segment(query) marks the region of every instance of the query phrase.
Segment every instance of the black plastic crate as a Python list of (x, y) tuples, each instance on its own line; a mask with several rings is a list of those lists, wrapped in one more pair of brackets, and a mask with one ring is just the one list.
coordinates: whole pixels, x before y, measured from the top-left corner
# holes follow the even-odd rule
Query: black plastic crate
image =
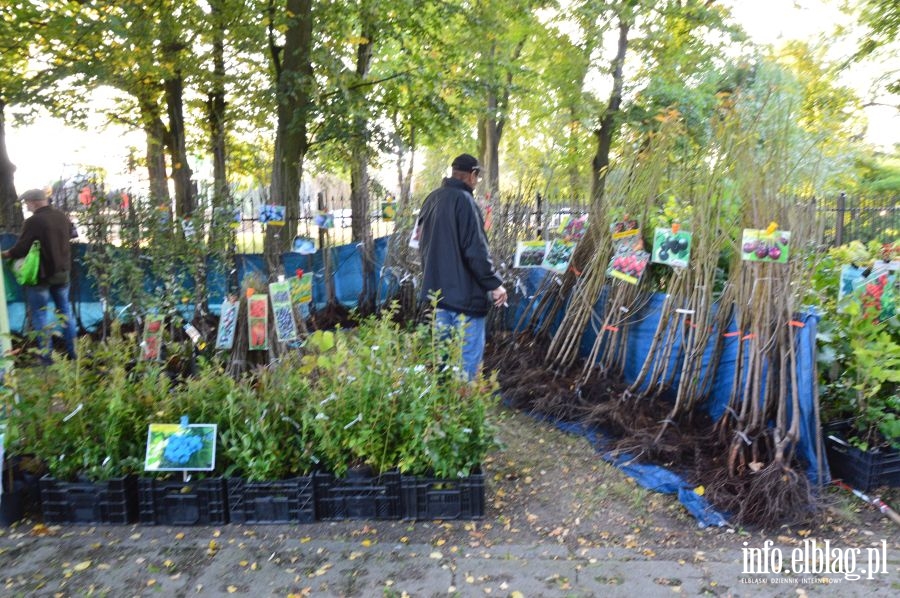
[(226, 524), (228, 519), (224, 478), (210, 478), (193, 481), (158, 480), (153, 478), (139, 478), (138, 486), (139, 520), (141, 524), (154, 525), (193, 525)]
[(315, 506), (312, 476), (304, 476), (286, 480), (259, 482), (251, 482), (241, 478), (231, 478), (227, 479), (229, 516), (231, 523), (266, 524), (289, 523), (312, 523), (315, 519)]
[(10, 484), (4, 482), (3, 492), (0, 496), (0, 526), (9, 526), (23, 518), (26, 511), (26, 501), (27, 493), (24, 483), (17, 480)]
[(834, 424), (825, 427), (825, 444), (830, 473), (832, 478), (841, 480), (847, 484), (863, 492), (882, 486), (895, 487), (900, 486), (900, 450), (882, 448), (864, 451), (852, 445), (846, 440), (850, 425), (844, 422)]
[(434, 520), (479, 519), (484, 517), (485, 501), (485, 478), (483, 473), (475, 473), (465, 478), (453, 479), (445, 479), (414, 476), (401, 476), (401, 499), (403, 519)]
[(48, 476), (43, 476), (39, 482), (42, 515), (45, 523), (108, 524), (126, 524), (134, 521), (137, 511), (137, 501), (134, 476), (129, 476), (98, 482), (64, 482)]
[(344, 478), (337, 478), (330, 473), (313, 473), (316, 514), (317, 520), (336, 520), (359, 519), (384, 520), (401, 519), (400, 499), (400, 474), (396, 472), (389, 472), (376, 476), (367, 476), (349, 475)]

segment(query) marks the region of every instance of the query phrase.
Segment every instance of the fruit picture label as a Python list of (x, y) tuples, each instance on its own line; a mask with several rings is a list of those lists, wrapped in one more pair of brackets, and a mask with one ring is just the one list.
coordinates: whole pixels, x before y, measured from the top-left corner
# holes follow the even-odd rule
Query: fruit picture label
[(253, 294), (248, 299), (248, 336), (249, 350), (268, 350), (268, 297), (264, 294)]
[(626, 220), (612, 224), (613, 254), (607, 269), (607, 275), (632, 284), (637, 284), (645, 271), (650, 259), (650, 254), (643, 249), (644, 246), (637, 220)]
[(514, 264), (514, 268), (541, 268), (548, 249), (547, 242), (540, 240), (534, 240), (530, 241), (521, 241), (517, 242)]
[(762, 229), (744, 229), (741, 244), (741, 254), (742, 260), (747, 261), (779, 263), (787, 263), (789, 257), (790, 231)]
[(542, 267), (560, 273), (565, 272), (570, 260), (576, 246), (576, 242), (557, 239), (551, 243), (542, 263)]
[(148, 315), (145, 321), (144, 333), (141, 345), (141, 356), (143, 360), (159, 360), (161, 357), (161, 351), (164, 327), (164, 316), (160, 315)]
[(690, 232), (678, 229), (671, 228), (656, 228), (654, 234), (652, 261), (656, 263), (661, 263), (674, 267), (685, 268), (688, 264), (691, 246), (692, 236)]

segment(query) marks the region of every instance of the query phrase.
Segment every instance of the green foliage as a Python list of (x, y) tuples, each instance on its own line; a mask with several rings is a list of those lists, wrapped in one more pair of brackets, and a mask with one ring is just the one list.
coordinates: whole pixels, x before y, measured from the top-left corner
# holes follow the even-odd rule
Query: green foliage
[(851, 440), (863, 450), (886, 443), (900, 447), (900, 325), (894, 311), (889, 310), (888, 318), (880, 300), (882, 292), (875, 284), (866, 285), (861, 292), (844, 296), (838, 303), (837, 294), (842, 266), (852, 263), (864, 266), (870, 264), (881, 245), (873, 243), (869, 249), (857, 241), (831, 250), (815, 271), (812, 290), (813, 298), (823, 313), (817, 337), (821, 399), (824, 421), (854, 418), (854, 436)]
[(107, 195), (99, 182), (93, 201), (78, 215), (89, 243), (84, 256), (85, 267), (103, 302), (108, 320), (137, 316), (139, 320), (149, 313), (163, 313), (175, 328), (180, 328), (184, 319), (184, 305), (206, 305), (206, 286), (197, 282), (204, 281), (211, 268), (223, 269), (233, 234), (229, 218), (223, 217), (227, 210), (200, 209), (189, 221), (174, 221), (168, 208), (145, 198), (130, 197), (127, 204), (119, 194)]
[(352, 331), (316, 332), (311, 335), (305, 348), (303, 371), (310, 375), (314, 393), (303, 414), (303, 429), (308, 430), (317, 458), (340, 476), (350, 466), (366, 463), (379, 472), (395, 468), (413, 474), (432, 474), (442, 477), (467, 476), (481, 463), (486, 453), (494, 444), (493, 431), (486, 419), (487, 407), (495, 402), (496, 380), (480, 378), (470, 384), (461, 371), (460, 337), (442, 338), (434, 333), (433, 322), (404, 329), (396, 323), (389, 312), (379, 318), (368, 318)]
[(148, 420), (156, 407), (168, 393), (169, 381), (162, 368), (154, 363), (135, 361), (137, 346), (135, 339), (115, 334), (102, 343), (79, 342), (77, 361), (58, 360), (48, 367), (14, 369), (8, 378), (16, 400), (10, 405), (9, 431), (11, 451), (34, 455), (43, 460), (54, 477), (69, 480), (82, 476), (92, 480), (102, 480), (139, 471), (142, 467)]
[(237, 384), (218, 403), (225, 416), (219, 427), (219, 435), (222, 452), (218, 467), (226, 475), (239, 475), (255, 481), (278, 480), (308, 473), (315, 465), (309, 439), (301, 423), (303, 409), (310, 399), (310, 390), (307, 378), (300, 370), (299, 357), (294, 352), (276, 363), (262, 369), (252, 380), (248, 378)]
[(495, 444), (493, 427), (487, 420), (487, 409), (496, 402), (496, 379), (480, 377), (470, 384), (462, 370), (459, 333), (445, 337), (434, 333), (433, 323), (405, 328), (395, 322), (392, 312), (364, 320), (352, 331), (317, 331), (309, 336), (302, 352), (290, 352), (282, 359), (235, 381), (220, 361), (200, 359), (195, 376), (174, 384), (162, 363), (138, 361), (138, 338), (121, 334), (116, 324), (110, 337), (100, 343), (81, 339), (77, 361), (60, 360), (46, 368), (18, 368), (9, 375), (9, 393), (4, 397), (9, 417), (9, 448), (12, 453), (32, 454), (46, 463), (52, 475), (59, 478), (101, 480), (141, 471), (149, 423), (176, 423), (186, 416), (189, 423), (216, 424), (218, 431), (217, 472), (260, 481), (287, 478), (326, 468), (340, 475), (353, 465), (367, 463), (378, 471), (397, 469), (409, 473), (453, 477), (470, 475)]

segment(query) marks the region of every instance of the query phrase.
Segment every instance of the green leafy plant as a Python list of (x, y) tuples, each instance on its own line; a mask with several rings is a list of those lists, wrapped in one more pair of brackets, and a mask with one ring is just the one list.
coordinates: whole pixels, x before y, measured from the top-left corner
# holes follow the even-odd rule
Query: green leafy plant
[(318, 459), (340, 476), (350, 467), (364, 464), (379, 472), (397, 468), (404, 472), (449, 477), (467, 476), (479, 465), (494, 443), (493, 429), (487, 421), (487, 410), (495, 401), (496, 380), (482, 377), (469, 384), (461, 368), (461, 340), (458, 333), (445, 336), (435, 330), (434, 321), (406, 328), (394, 322), (392, 310), (379, 317), (366, 318), (353, 331), (315, 332), (307, 339), (302, 370), (310, 375), (312, 393), (303, 415), (303, 428), (309, 432)]
[(240, 475), (251, 481), (281, 480), (309, 473), (314, 465), (314, 454), (302, 421), (302, 412), (310, 393), (308, 380), (300, 371), (299, 355), (292, 352), (278, 362), (256, 372), (255, 376), (243, 379), (242, 384), (234, 386), (218, 403), (227, 417), (220, 425), (220, 439), (223, 461), (219, 468), (227, 475)]
[(137, 342), (133, 337), (120, 335), (117, 328), (104, 342), (92, 343), (87, 339), (80, 339), (77, 360), (57, 360), (50, 367), (19, 368), (12, 371), (8, 379), (15, 398), (9, 411), (10, 451), (35, 455), (46, 464), (51, 475), (63, 480), (84, 479), (100, 481), (140, 471), (148, 418), (155, 407), (169, 392), (169, 379), (157, 363), (136, 362)]
[(900, 330), (891, 299), (882, 305), (882, 296), (891, 292), (887, 274), (867, 283), (860, 291), (849, 294), (838, 301), (838, 284), (842, 267), (847, 264), (870, 265), (881, 250), (881, 244), (873, 243), (868, 247), (857, 241), (832, 250), (816, 270), (813, 281), (815, 297), (823, 314), (817, 338), (823, 420), (851, 419), (853, 423), (851, 442), (864, 451), (887, 443), (900, 449)]

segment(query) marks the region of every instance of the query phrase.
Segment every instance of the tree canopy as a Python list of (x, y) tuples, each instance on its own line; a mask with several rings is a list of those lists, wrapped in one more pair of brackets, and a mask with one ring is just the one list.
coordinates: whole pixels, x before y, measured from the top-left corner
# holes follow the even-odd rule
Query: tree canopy
[[(266, 188), (269, 200), (287, 205), (290, 216), (298, 213), (301, 182), (326, 171), (348, 180), (360, 219), (368, 212), (373, 170), (397, 173), (378, 182), (406, 201), (435, 184), (455, 152), (479, 153), (487, 175), (481, 193), (506, 195), (539, 192), (557, 197), (596, 197), (611, 160), (636, 148), (673, 113), (684, 123), (683, 149), (708, 143), (710, 123), (723, 95), (756, 88), (777, 70), (780, 89), (794, 94), (778, 108), (791, 117), (805, 140), (796, 147), (818, 171), (795, 191), (818, 192), (860, 180), (850, 161), (841, 165), (838, 156), (864, 154), (858, 97), (837, 81), (841, 63), (830, 63), (822, 48), (794, 42), (775, 50), (753, 46), (724, 3), (713, 0), (647, 0), (569, 1), (447, 0), (435, 3), (362, 1), (351, 4), (326, 0), (119, 0), (24, 1), (1, 8), (0, 131), (0, 201), (12, 206), (15, 156), (6, 156), (3, 115), (20, 120), (47, 112), (77, 126), (89, 111), (102, 111), (110, 122), (143, 131), (147, 141), (136, 164), (147, 172), (148, 196), (184, 216), (197, 208), (195, 165), (215, 162), (213, 189), (221, 206), (240, 185)], [(894, 2), (860, 0), (855, 15), (870, 32), (855, 57), (896, 51), (897, 10)], [(90, 106), (92, 90), (113, 89), (114, 104)], [(365, 239), (365, 223), (359, 220), (353, 234)], [(4, 227), (16, 228), (14, 214), (5, 216)]]

